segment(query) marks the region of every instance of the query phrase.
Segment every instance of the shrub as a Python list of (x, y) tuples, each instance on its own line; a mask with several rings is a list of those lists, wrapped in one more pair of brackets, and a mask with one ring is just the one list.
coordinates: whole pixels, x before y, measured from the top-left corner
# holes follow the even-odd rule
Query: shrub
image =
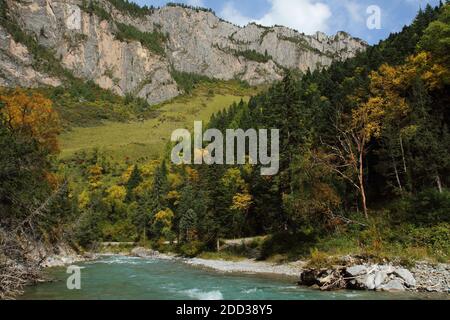
[(108, 21), (112, 20), (110, 15), (104, 8), (99, 5), (97, 1), (93, 0), (83, 0), (81, 7), (81, 9), (90, 14), (91, 15), (95, 15), (101, 19), (99, 20), (104, 20)]
[(235, 56), (241, 56), (247, 59), (248, 60), (255, 61), (261, 63), (265, 63), (271, 60), (272, 58), (271, 56), (266, 53), (267, 54), (262, 54), (254, 50), (246, 50), (242, 51), (237, 51), (233, 54), (235, 54)]
[(287, 254), (290, 259), (296, 259), (302, 256), (307, 256), (310, 252), (311, 245), (316, 242), (316, 238), (314, 234), (310, 233), (303, 232), (295, 233), (286, 233), (278, 233), (271, 236), (261, 245), (261, 254), (260, 259), (264, 260), (276, 254)]
[(143, 32), (133, 26), (117, 22), (116, 25), (118, 30), (116, 34), (116, 39), (121, 41), (126, 40), (133, 40), (138, 41), (145, 47), (154, 53), (158, 55), (164, 55), (165, 53), (164, 44), (167, 40), (167, 36), (160, 32), (156, 30), (152, 32)]
[(411, 227), (410, 231), (408, 234), (410, 238), (409, 241), (412, 245), (417, 246), (422, 246), (434, 249), (435, 250), (446, 251), (448, 252), (450, 248), (450, 224), (446, 223), (442, 223), (435, 226), (427, 228), (417, 228)]
[(190, 258), (195, 257), (201, 253), (205, 248), (205, 247), (204, 243), (197, 241), (193, 241), (182, 245), (179, 250), (180, 254), (186, 257)]
[(186, 9), (190, 9), (195, 11), (198, 12), (202, 11), (203, 12), (209, 12), (215, 14), (215, 12), (211, 9), (198, 6), (194, 6), (181, 3), (168, 2), (166, 5), (168, 7), (178, 7)]
[(307, 266), (308, 268), (317, 269), (327, 268), (333, 265), (335, 261), (332, 257), (330, 257), (328, 253), (322, 252), (317, 249), (318, 248), (313, 248), (315, 249), (312, 249), (310, 255), (310, 259), (308, 262)]
[(101, 240), (102, 236), (102, 232), (100, 226), (101, 221), (105, 218), (103, 213), (98, 213), (89, 211), (81, 216), (79, 224), (75, 227), (75, 240), (78, 244), (84, 248), (88, 248)]
[(205, 76), (193, 73), (182, 72), (174, 70), (172, 67), (171, 74), (173, 78), (176, 82), (179, 88), (188, 94), (192, 93), (193, 89), (195, 89), (196, 85), (200, 83), (205, 82), (211, 83), (215, 81), (214, 80)]
[(450, 190), (445, 190), (441, 193), (434, 189), (430, 189), (421, 192), (414, 196), (408, 196), (396, 202), (391, 208), (392, 215), (400, 222), (404, 222), (413, 223), (417, 225), (434, 225), (443, 222), (450, 223)]
[(110, 3), (118, 10), (122, 12), (124, 12), (134, 17), (143, 17), (154, 12), (155, 8), (154, 6), (144, 6), (142, 7), (137, 4), (130, 1), (124, 0), (109, 0)]

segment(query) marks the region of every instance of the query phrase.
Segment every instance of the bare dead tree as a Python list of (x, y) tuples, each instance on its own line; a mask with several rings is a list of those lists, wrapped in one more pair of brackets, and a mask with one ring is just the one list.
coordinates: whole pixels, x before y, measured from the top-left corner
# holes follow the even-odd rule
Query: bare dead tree
[[(66, 190), (68, 182), (64, 182), (59, 188), (37, 207), (21, 204), (20, 207), (28, 213), (25, 219), (21, 220), (11, 218), (0, 221), (0, 299), (11, 299), (21, 294), (24, 286), (30, 283), (37, 282), (40, 278), (40, 265), (46, 257), (41, 255), (37, 260), (29, 257), (29, 254), (34, 250), (36, 245), (40, 240), (40, 236), (38, 230), (39, 221), (48, 213), (51, 205), (60, 194)], [(18, 203), (18, 198), (12, 200)]]
[(365, 164), (365, 156), (367, 152), (367, 136), (363, 130), (359, 131), (350, 127), (346, 127), (340, 123), (340, 118), (339, 114), (334, 125), (337, 133), (334, 144), (326, 143), (321, 137), (321, 142), (326, 150), (325, 154), (318, 155), (316, 160), (340, 176), (356, 189), (361, 197), (365, 217), (368, 218), (367, 197), (366, 197), (364, 168)]

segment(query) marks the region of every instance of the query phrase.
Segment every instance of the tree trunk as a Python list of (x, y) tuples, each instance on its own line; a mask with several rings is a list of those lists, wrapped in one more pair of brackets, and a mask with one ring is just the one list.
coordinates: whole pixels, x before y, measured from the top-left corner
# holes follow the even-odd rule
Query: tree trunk
[(443, 189), (441, 180), (439, 174), (437, 174), (436, 177), (436, 181), (438, 188), (439, 192), (442, 193), (443, 193)]
[(413, 184), (410, 172), (408, 172), (407, 164), (404, 146), (403, 139), (401, 135), (400, 136), (399, 138), (401, 151), (403, 166), (403, 170), (405, 174), (405, 190), (410, 191), (414, 190), (413, 189)]
[(400, 134), (400, 144), (402, 156), (403, 163), (404, 169), (405, 174), (407, 174), (407, 168), (404, 149), (403, 142), (403, 140)]
[(147, 237), (146, 230), (146, 226), (144, 226), (143, 233), (143, 240), (144, 248), (147, 244)]
[(364, 143), (361, 144), (359, 159), (359, 180), (360, 190), (364, 214), (367, 220), (369, 218), (368, 215), (367, 202), (365, 189), (364, 184), (364, 154), (363, 156), (364, 150)]
[(395, 174), (398, 185), (401, 193), (403, 193), (403, 189), (399, 175), (398, 168), (397, 170), (397, 165), (395, 161), (395, 158), (392, 156), (391, 155), (392, 158)]
[(367, 220), (369, 218), (368, 214), (367, 203), (366, 194), (365, 190), (364, 183), (363, 179), (360, 179), (360, 184), (361, 192), (362, 202), (364, 213), (364, 214)]

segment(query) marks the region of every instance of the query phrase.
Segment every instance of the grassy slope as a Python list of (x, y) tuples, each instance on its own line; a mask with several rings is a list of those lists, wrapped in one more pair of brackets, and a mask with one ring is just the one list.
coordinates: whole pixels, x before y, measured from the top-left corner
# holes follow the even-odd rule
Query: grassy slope
[(256, 93), (256, 89), (241, 87), (238, 83), (228, 82), (226, 83), (207, 83), (199, 85), (190, 96), (182, 96), (156, 107), (159, 114), (157, 118), (139, 122), (122, 123), (118, 122), (107, 122), (99, 126), (80, 128), (74, 128), (61, 136), (62, 158), (67, 158), (79, 151), (96, 148), (110, 155), (116, 160), (123, 160), (128, 159), (132, 161), (154, 159), (159, 158), (168, 142), (173, 130), (180, 128), (192, 129), (194, 121), (199, 120), (207, 121), (212, 114), (228, 107), (234, 102), (238, 102), (242, 99), (247, 100), (251, 95)]

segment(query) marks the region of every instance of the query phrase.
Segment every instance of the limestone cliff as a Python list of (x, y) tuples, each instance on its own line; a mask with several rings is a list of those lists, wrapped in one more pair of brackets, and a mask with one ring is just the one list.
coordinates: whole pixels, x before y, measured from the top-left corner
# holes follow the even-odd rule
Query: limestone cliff
[[(239, 79), (255, 85), (281, 79), (286, 69), (312, 70), (330, 65), (333, 60), (346, 59), (365, 49), (367, 45), (362, 41), (354, 38), (343, 32), (331, 37), (321, 33), (309, 36), (282, 26), (266, 27), (250, 24), (245, 27), (239, 27), (223, 20), (208, 11), (172, 6), (148, 10), (144, 14), (136, 15), (114, 6), (118, 1), (99, 0), (95, 1), (67, 0), (3, 0), (7, 8), (7, 18), (36, 40), (38, 44), (50, 50), (64, 67), (80, 78), (92, 80), (103, 88), (112, 90), (121, 95), (130, 94), (144, 98), (153, 104), (173, 98), (181, 93), (173, 77), (173, 71), (199, 74), (222, 80)], [(9, 33), (0, 26), (0, 86), (10, 86), (19, 85), (29, 87), (41, 85), (59, 85), (63, 80), (33, 68), (33, 56), (23, 44), (15, 42)]]

